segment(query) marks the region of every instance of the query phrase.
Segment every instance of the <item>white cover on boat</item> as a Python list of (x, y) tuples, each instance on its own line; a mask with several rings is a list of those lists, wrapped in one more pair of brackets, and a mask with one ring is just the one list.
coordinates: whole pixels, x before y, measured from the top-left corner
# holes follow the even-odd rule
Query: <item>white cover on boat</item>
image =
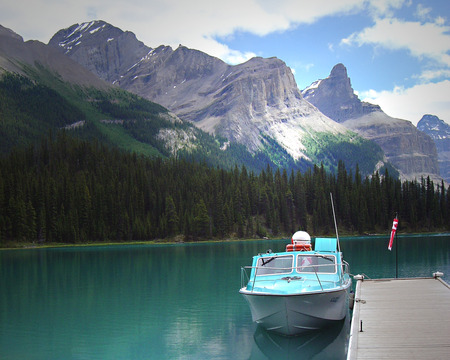
[(292, 243), (295, 244), (310, 244), (311, 242), (311, 238), (309, 234), (307, 232), (303, 231), (296, 231), (292, 237)]

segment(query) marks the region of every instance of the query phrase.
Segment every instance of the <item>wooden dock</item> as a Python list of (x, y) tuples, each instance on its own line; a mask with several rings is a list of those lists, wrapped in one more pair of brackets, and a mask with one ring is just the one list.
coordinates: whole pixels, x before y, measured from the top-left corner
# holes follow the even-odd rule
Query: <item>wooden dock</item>
[(350, 337), (347, 360), (368, 359), (450, 359), (450, 286), (440, 279), (439, 275), (432, 278), (361, 280), (357, 281)]

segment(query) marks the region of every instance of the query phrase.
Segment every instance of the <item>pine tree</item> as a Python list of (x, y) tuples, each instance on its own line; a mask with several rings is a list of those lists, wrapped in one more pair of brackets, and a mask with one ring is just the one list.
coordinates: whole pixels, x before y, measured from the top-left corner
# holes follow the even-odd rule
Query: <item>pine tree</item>
[(171, 236), (175, 235), (178, 231), (179, 218), (176, 209), (172, 196), (168, 195), (167, 197), (166, 195), (166, 208), (165, 213), (167, 221), (167, 232), (169, 236)]
[(202, 198), (196, 205), (195, 207), (194, 230), (194, 234), (198, 237), (205, 238), (203, 237), (209, 236), (209, 224), (210, 220), (206, 206)]

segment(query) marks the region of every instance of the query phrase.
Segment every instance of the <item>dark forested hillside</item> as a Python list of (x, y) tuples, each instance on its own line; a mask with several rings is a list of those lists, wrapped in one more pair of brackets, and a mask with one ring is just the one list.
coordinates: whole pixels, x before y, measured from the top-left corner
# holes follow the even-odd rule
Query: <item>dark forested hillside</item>
[(0, 136), (1, 140), (0, 147), (0, 152), (6, 153), (13, 147), (27, 145), (34, 139), (39, 139), (41, 135), (46, 133), (51, 129), (59, 128), (77, 121), (84, 118), (82, 112), (70, 103), (55, 91), (48, 87), (35, 84), (29, 79), (18, 75), (6, 73), (2, 77), (0, 83)]
[(83, 141), (75, 139), (63, 132), (24, 150), (16, 150), (0, 158), (0, 241), (4, 246), (23, 241), (75, 243), (91, 241), (118, 241), (164, 239), (182, 235), (185, 241), (214, 238), (278, 236), (287, 235), (298, 229), (308, 230), (312, 235), (331, 234), (334, 230), (329, 193), (334, 193), (339, 226), (342, 233), (388, 232), (393, 217), (398, 211), (401, 231), (429, 231), (450, 229), (449, 218), (450, 192), (441, 183), (437, 188), (428, 178), (418, 182), (401, 182), (388, 175), (375, 174), (372, 178), (361, 178), (359, 171), (349, 174), (341, 161), (336, 175), (329, 174), (321, 167), (315, 167), (303, 173), (273, 170), (269, 167), (257, 174), (243, 167), (227, 170), (185, 160), (150, 158), (110, 148), (97, 141)]

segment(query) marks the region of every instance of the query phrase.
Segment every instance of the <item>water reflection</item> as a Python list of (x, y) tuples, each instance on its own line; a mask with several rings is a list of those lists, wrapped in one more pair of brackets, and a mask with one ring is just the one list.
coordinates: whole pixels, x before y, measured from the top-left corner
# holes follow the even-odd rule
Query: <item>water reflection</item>
[(254, 334), (254, 344), (250, 360), (269, 359), (295, 359), (299, 360), (314, 359), (333, 359), (337, 360), (346, 358), (349, 329), (351, 317), (348, 313), (346, 318), (338, 322), (323, 330), (306, 333), (298, 336), (290, 337), (283, 336), (266, 330), (262, 327), (258, 326)]
[[(265, 240), (199, 244), (124, 246), (56, 249), (0, 251), (0, 346), (2, 359), (259, 359), (345, 359), (348, 321), (323, 331), (292, 338), (287, 338), (258, 329), (252, 321), (248, 305), (238, 292), (240, 283), (240, 267), (250, 264), (252, 256), (270, 249), (276, 252), (285, 250), (286, 240)], [(436, 270), (444, 271), (446, 282), (450, 280), (450, 236), (400, 236), (394, 246), (399, 245), (399, 276), (429, 276)], [(372, 278), (395, 276), (395, 253), (387, 251), (387, 237), (342, 238), (341, 248), (353, 274), (365, 273)]]

